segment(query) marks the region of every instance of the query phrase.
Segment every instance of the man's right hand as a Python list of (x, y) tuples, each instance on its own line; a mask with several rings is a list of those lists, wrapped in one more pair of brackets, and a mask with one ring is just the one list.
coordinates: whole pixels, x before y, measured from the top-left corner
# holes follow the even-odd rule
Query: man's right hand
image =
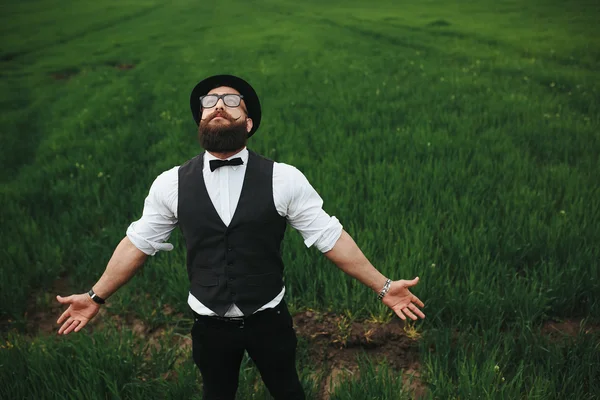
[(67, 334), (73, 331), (77, 332), (85, 326), (99, 311), (100, 305), (93, 301), (89, 295), (86, 293), (84, 294), (79, 294), (66, 297), (56, 296), (57, 300), (62, 304), (68, 304), (69, 306), (67, 310), (61, 315), (57, 321), (57, 325), (63, 323), (58, 332), (58, 334)]

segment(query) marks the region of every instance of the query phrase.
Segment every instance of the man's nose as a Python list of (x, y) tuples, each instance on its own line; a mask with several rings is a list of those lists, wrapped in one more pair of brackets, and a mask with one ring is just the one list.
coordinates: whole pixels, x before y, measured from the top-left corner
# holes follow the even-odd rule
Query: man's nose
[(224, 110), (225, 106), (222, 98), (219, 98), (215, 106), (215, 110)]

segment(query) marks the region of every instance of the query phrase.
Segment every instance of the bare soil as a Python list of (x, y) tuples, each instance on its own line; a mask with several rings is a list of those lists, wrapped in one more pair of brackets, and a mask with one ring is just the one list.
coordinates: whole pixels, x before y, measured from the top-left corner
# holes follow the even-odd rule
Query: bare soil
[(569, 319), (557, 321), (552, 320), (544, 322), (541, 329), (541, 332), (552, 340), (559, 340), (568, 337), (577, 337), (580, 333), (589, 334), (597, 332), (600, 332), (600, 324), (586, 324), (585, 328), (582, 329), (582, 318), (575, 318), (573, 319)]
[(50, 76), (55, 80), (67, 80), (76, 75), (79, 73), (79, 69), (75, 68), (70, 68), (58, 71), (57, 71), (50, 73)]
[(422, 398), (426, 393), (426, 387), (420, 379), (420, 372), (418, 338), (414, 333), (410, 334), (404, 329), (405, 323), (398, 318), (388, 323), (382, 323), (366, 321), (349, 321), (347, 317), (331, 313), (320, 313), (313, 311), (306, 311), (294, 315), (294, 321), (297, 334), (310, 342), (309, 350), (311, 359), (315, 366), (318, 366), (325, 377), (321, 382), (321, 386), (319, 390), (319, 399), (329, 399), (331, 393), (343, 378), (349, 376), (358, 378), (357, 356), (364, 353), (372, 360), (377, 363), (385, 360), (390, 368), (397, 371), (403, 371), (403, 378), (415, 398)]
[[(79, 68), (72, 67), (74, 68), (68, 68), (61, 70), (52, 72), (49, 74), (52, 79), (59, 81), (68, 80), (81, 72)], [(129, 70), (135, 68), (135, 64), (115, 61), (113, 62), (109, 62), (103, 65), (112, 67), (122, 71)]]
[[(358, 378), (359, 371), (356, 357), (364, 353), (376, 364), (384, 360), (391, 369), (402, 373), (405, 384), (416, 399), (424, 397), (427, 393), (427, 387), (421, 379), (419, 356), (419, 334), (398, 318), (386, 323), (362, 320), (351, 321), (347, 316), (331, 313), (323, 313), (310, 310), (298, 313), (293, 317), (297, 335), (309, 342), (309, 357), (315, 368), (315, 376), (319, 377), (319, 400), (328, 400), (332, 391), (343, 379)], [(119, 329), (127, 328), (148, 341), (151, 347), (159, 348), (165, 337), (171, 337), (169, 345), (177, 346), (180, 350), (180, 358), (178, 362), (183, 362), (191, 356), (191, 339), (188, 334), (173, 335), (173, 328), (168, 329), (164, 327), (153, 328), (143, 321), (130, 315), (123, 317), (111, 314), (107, 308), (103, 307), (98, 316), (85, 327), (90, 330), (101, 329), (108, 324), (114, 324)], [(43, 299), (31, 300), (24, 315), (26, 322), (24, 334), (30, 336), (56, 334), (59, 328), (56, 321), (65, 308), (53, 298), (48, 302)], [(600, 331), (600, 325), (587, 324), (585, 328), (581, 330), (582, 318), (575, 318), (558, 321), (547, 321), (542, 325), (541, 332), (553, 340)], [(66, 279), (58, 279), (53, 284), (48, 293), (68, 293), (68, 283)], [(178, 320), (186, 319), (184, 315), (176, 314), (170, 306), (165, 305), (162, 310), (162, 315), (171, 315)], [(10, 320), (2, 320), (0, 324), (0, 331), (9, 330), (12, 324)], [(163, 375), (163, 379), (176, 379), (175, 372), (169, 372)]]

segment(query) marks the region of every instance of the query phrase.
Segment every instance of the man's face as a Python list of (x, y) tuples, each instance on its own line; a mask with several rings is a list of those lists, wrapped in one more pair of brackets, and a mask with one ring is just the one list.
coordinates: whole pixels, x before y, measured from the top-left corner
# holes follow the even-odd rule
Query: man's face
[[(216, 104), (212, 107), (203, 107), (201, 111), (201, 119), (198, 130), (198, 138), (201, 145), (206, 151), (221, 152), (228, 152), (238, 150), (246, 145), (248, 132), (252, 129), (252, 121), (247, 115), (246, 105), (242, 99), (238, 106), (229, 106), (225, 103), (223, 98), (219, 98)], [(228, 94), (240, 95), (238, 91), (230, 87), (223, 86), (210, 90), (206, 95), (215, 94), (221, 95)]]

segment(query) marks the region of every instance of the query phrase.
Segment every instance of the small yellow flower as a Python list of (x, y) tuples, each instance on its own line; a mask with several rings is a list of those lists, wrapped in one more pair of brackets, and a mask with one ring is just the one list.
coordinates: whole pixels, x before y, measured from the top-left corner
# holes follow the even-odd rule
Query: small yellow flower
[(560, 214), (562, 215), (566, 215), (566, 211), (564, 210), (560, 210)]
[(100, 178), (104, 175), (103, 172), (99, 172), (97, 176), (99, 177), (97, 178)]
[(495, 372), (499, 372), (500, 371), (500, 367), (497, 365), (495, 365), (494, 370)]

